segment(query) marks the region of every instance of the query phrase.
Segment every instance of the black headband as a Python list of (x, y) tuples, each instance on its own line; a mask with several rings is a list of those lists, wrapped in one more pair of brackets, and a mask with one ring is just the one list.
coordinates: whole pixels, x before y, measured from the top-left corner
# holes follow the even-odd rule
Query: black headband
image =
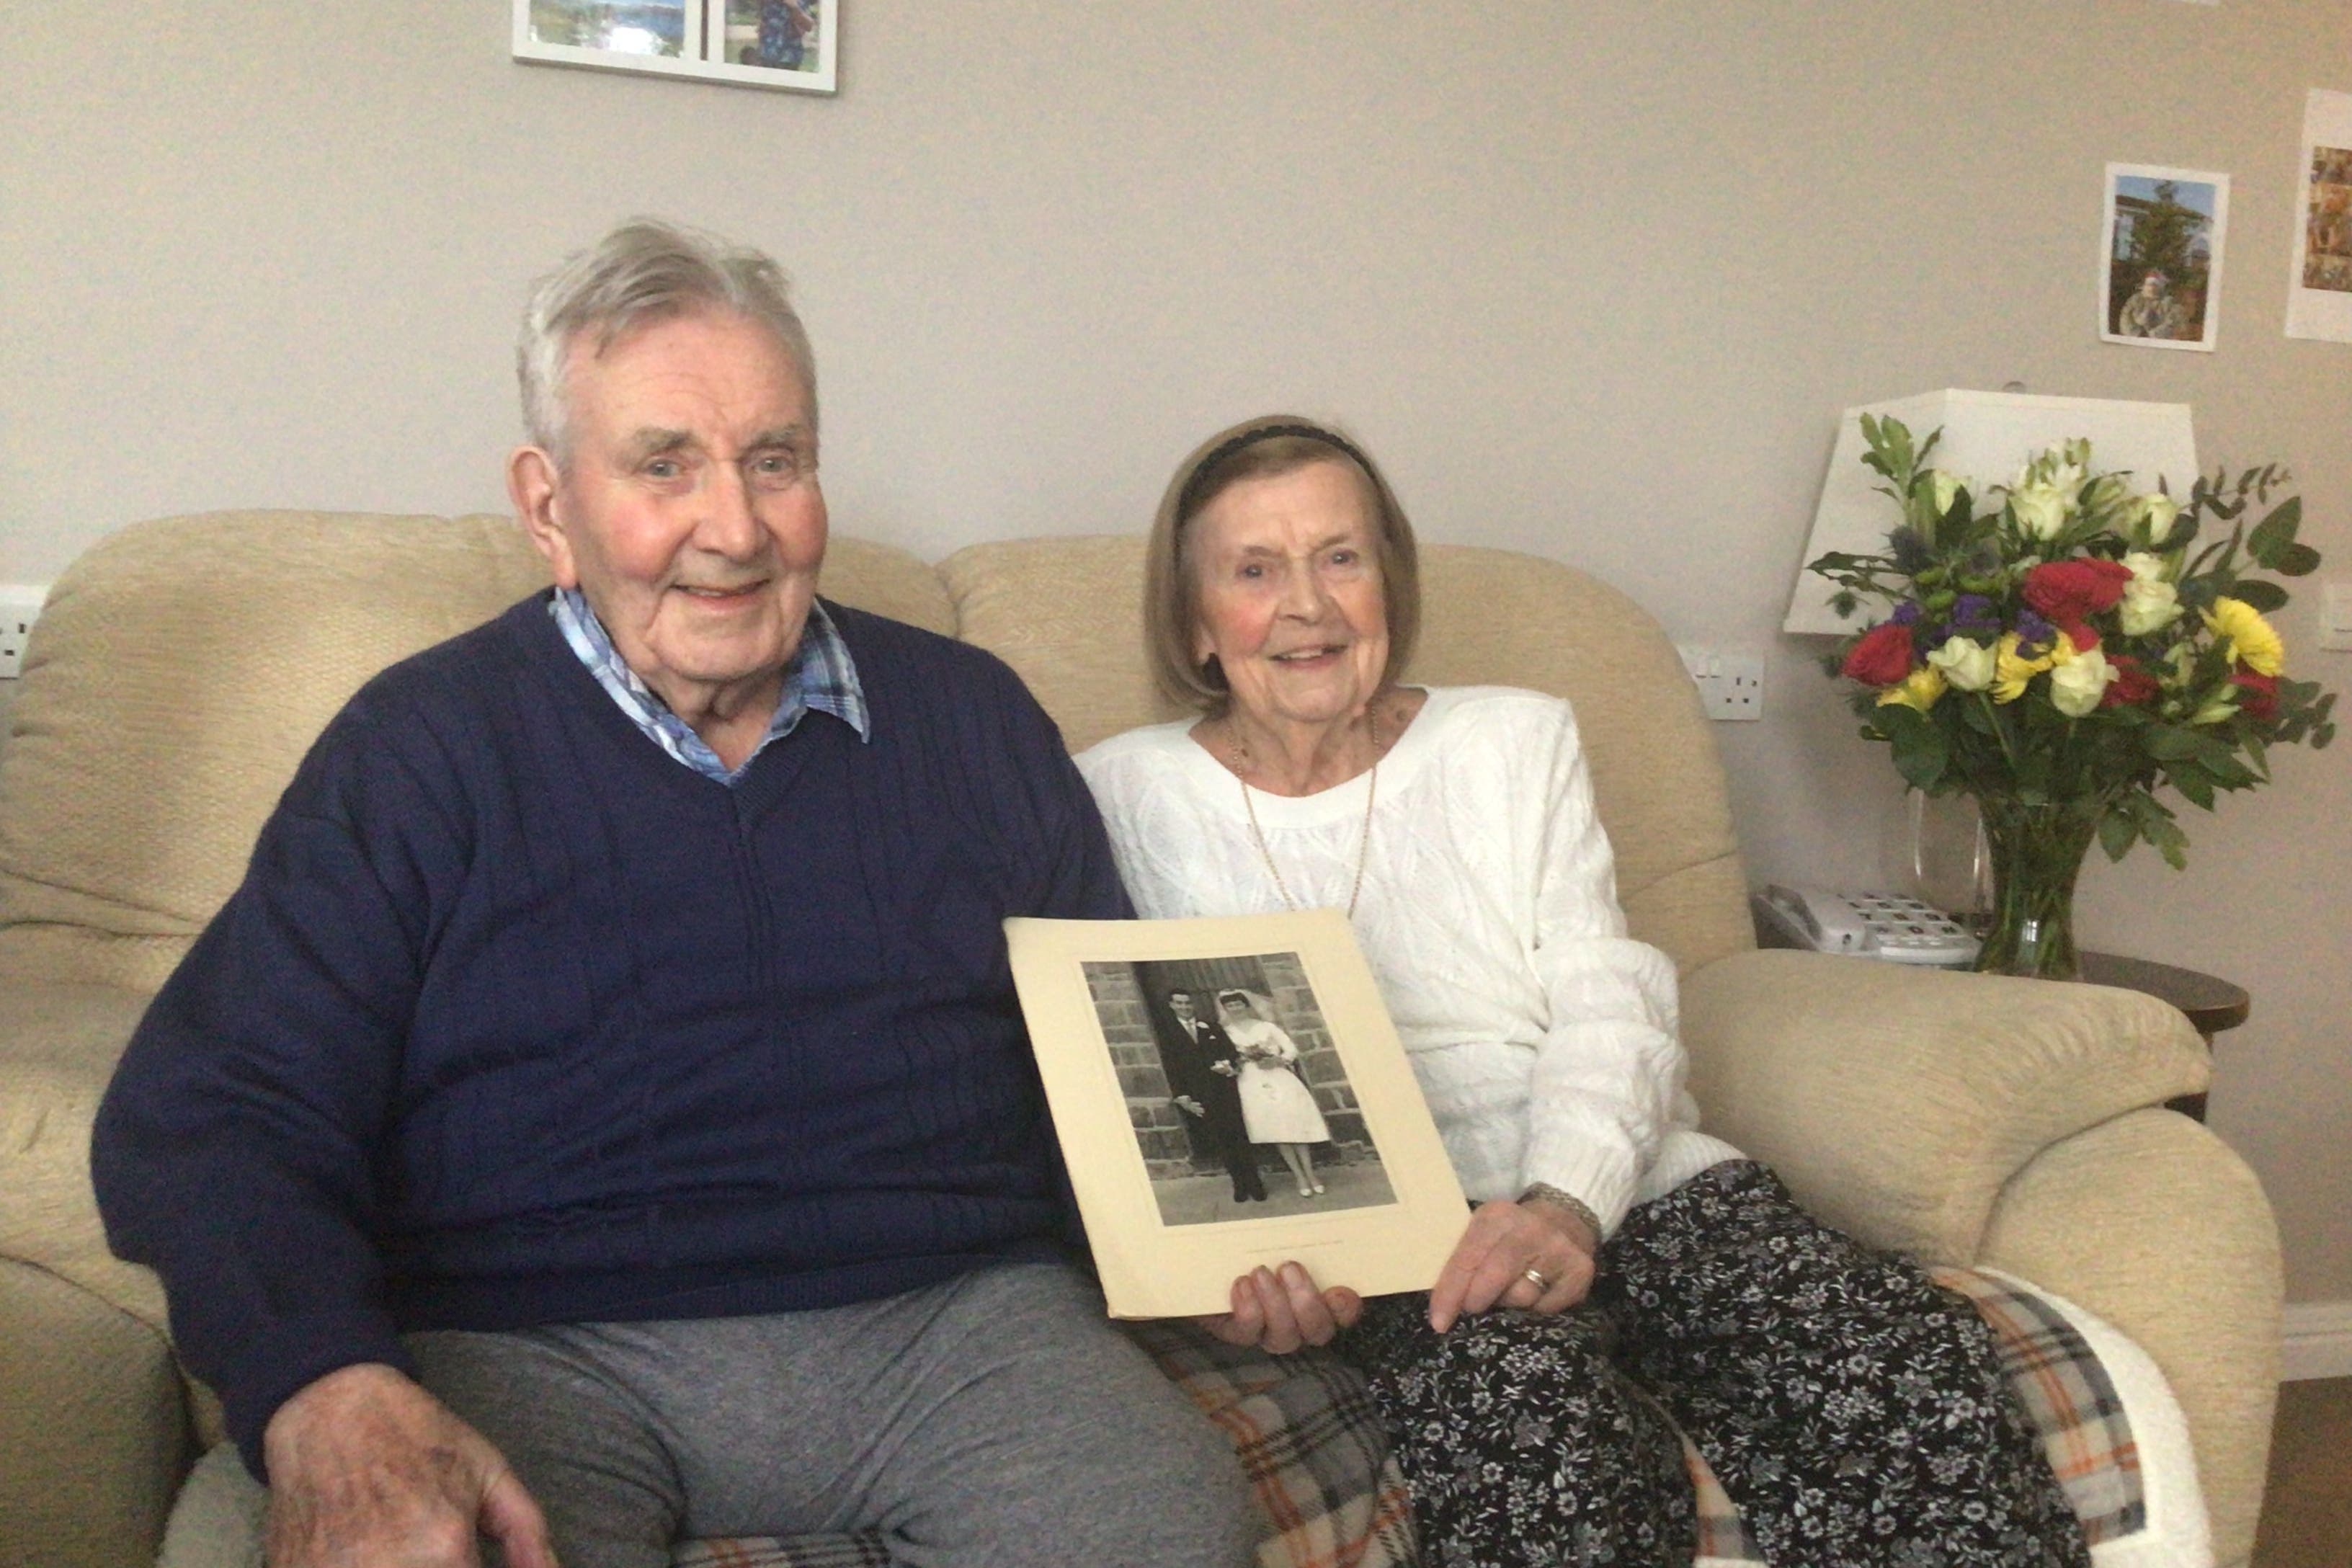
[(1181, 489), (1175, 517), (1180, 522), (1189, 516), (1208, 479), (1221, 465), (1249, 447), (1273, 438), (1290, 437), (1309, 439), (1329, 446), (1350, 459), (1370, 478), (1374, 471), (1370, 462), (1353, 444), (1335, 433), (1308, 424), (1281, 423), (1254, 427), (1232, 437), (1213, 448), (1196, 464)]

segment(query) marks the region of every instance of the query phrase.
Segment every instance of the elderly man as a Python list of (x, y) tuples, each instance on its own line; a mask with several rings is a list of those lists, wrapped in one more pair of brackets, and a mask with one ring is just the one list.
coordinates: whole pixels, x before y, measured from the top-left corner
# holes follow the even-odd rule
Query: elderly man
[(1226, 1443), (1109, 1323), (1067, 1247), (1067, 1196), (1014, 1001), (1000, 923), (1007, 914), (1118, 918), (1128, 912), (1097, 816), (1049, 720), (1003, 665), (959, 644), (816, 598), (825, 539), (812, 353), (772, 262), (704, 237), (644, 222), (623, 227), (540, 285), (527, 316), (520, 362), (530, 441), (509, 462), (510, 494), (556, 587), (372, 680), (326, 729), (260, 836), (247, 879), (153, 1003), (104, 1102), (93, 1151), (100, 1203), (116, 1250), (162, 1272), (186, 1362), (219, 1392), (247, 1466), (269, 1485), (269, 1556), (275, 1564), (472, 1563), (483, 1534), (515, 1565), (660, 1565), (678, 1537), (875, 1530), (910, 1564), (1211, 1563), (1245, 1560), (1254, 1529)]

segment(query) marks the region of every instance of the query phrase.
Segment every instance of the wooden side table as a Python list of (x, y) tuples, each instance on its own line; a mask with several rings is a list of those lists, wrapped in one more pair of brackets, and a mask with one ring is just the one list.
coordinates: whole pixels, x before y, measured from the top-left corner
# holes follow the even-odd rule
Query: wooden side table
[[(2149, 961), (2087, 951), (2080, 954), (2081, 979), (2086, 982), (2131, 989), (2158, 997), (2181, 1011), (2211, 1047), (2214, 1036), (2242, 1024), (2250, 1015), (2251, 998), (2245, 989), (2211, 974)], [(2207, 1095), (2201, 1092), (2168, 1100), (2166, 1106), (2201, 1122), (2205, 1117)]]

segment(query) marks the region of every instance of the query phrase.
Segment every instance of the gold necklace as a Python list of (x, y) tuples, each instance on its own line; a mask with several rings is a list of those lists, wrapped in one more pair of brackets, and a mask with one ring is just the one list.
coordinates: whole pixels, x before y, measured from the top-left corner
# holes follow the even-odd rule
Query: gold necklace
[[(1233, 765), (1243, 793), (1245, 813), (1255, 845), (1286, 910), (1297, 911), (1301, 906), (1291, 894), (1270, 851), (1255, 810), (1252, 792), (1244, 774), (1251, 765), (1250, 753), (1237, 724), (1233, 727)], [(1375, 704), (1367, 714), (1376, 758), (1368, 776), (1367, 799), (1346, 915), (1352, 920), (1359, 901), (1368, 855), (1370, 835), (1377, 795), (1378, 772), (1381, 752)]]

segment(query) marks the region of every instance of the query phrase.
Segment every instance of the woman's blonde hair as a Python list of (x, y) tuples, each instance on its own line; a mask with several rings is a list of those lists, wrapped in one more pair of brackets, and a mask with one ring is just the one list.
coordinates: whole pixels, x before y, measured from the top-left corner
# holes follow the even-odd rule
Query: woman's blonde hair
[(1202, 510), (1230, 486), (1244, 479), (1285, 475), (1317, 462), (1341, 462), (1361, 477), (1375, 502), (1377, 553), (1390, 648), (1381, 685), (1395, 682), (1408, 664), (1418, 633), (1420, 601), (1416, 545), (1410, 521), (1379, 468), (1352, 440), (1336, 429), (1296, 416), (1272, 415), (1244, 421), (1204, 440), (1176, 469), (1160, 504), (1147, 545), (1144, 616), (1148, 656), (1155, 682), (1164, 695), (1184, 707), (1211, 714), (1223, 711), (1230, 691), (1214, 658), (1196, 662), (1192, 653), (1199, 616), (1198, 577), (1187, 548), (1188, 527)]

